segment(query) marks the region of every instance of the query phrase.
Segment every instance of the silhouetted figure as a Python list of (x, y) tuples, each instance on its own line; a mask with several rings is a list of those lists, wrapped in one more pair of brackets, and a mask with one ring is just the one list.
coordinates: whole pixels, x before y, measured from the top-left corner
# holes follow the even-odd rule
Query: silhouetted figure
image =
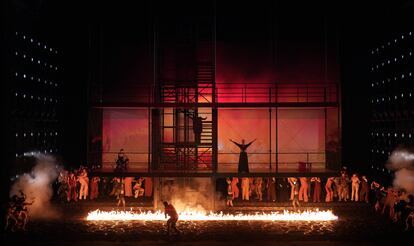
[(256, 139), (247, 144), (245, 144), (245, 140), (243, 139), (242, 138), (242, 143), (240, 144), (230, 139), (229, 140), (239, 147), (241, 152), (240, 153), (239, 157), (238, 172), (244, 172), (248, 173), (249, 171), (248, 162), (248, 158), (246, 150)]
[(203, 129), (203, 120), (206, 120), (207, 118), (208, 117), (204, 117), (196, 116), (194, 113), (193, 117), (191, 117), (193, 121), (193, 130), (195, 138), (195, 141), (197, 145), (201, 143), (201, 136)]
[(173, 205), (168, 203), (169, 202), (164, 201), (163, 204), (164, 204), (165, 210), (164, 214), (166, 219), (168, 214), (169, 218), (167, 222), (167, 234), (170, 235), (172, 229), (177, 233), (181, 232), (176, 228), (176, 223), (178, 220), (178, 214), (176, 210)]

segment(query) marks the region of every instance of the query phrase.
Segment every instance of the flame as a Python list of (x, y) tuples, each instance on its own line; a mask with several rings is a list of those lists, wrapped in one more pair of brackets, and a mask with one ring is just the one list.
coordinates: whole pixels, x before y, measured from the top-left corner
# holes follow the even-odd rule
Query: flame
[[(224, 214), (223, 212), (215, 213), (211, 211), (207, 213), (205, 212), (190, 210), (179, 212), (179, 219), (186, 221), (236, 221), (234, 220), (244, 221), (248, 220), (253, 221), (329, 221), (338, 220), (337, 216), (333, 214), (331, 210), (321, 211), (317, 210), (313, 211), (309, 210), (298, 213), (299, 212), (291, 212), (284, 209), (283, 213), (277, 212), (266, 213), (244, 214), (241, 213), (237, 214)], [(164, 213), (160, 211), (153, 212), (149, 211), (145, 212), (141, 211), (140, 212), (128, 211), (104, 211), (96, 210), (89, 213), (86, 219), (89, 221), (100, 221), (117, 220), (128, 221), (133, 220), (156, 221), (166, 220)]]

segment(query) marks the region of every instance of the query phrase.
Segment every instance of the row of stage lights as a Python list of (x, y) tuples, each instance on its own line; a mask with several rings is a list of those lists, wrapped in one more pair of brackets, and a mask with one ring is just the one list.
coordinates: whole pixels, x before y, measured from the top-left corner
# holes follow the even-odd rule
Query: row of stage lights
[(43, 137), (52, 136), (58, 136), (58, 132), (56, 130), (55, 132), (51, 132), (47, 133), (48, 132), (43, 132), (43, 135), (41, 132), (37, 132), (37, 134), (34, 132), (29, 132), (31, 133), (27, 132), (28, 133), (24, 132), (20, 134), (19, 133), (15, 133), (15, 137), (17, 138), (22, 137), (24, 138), (29, 137), (34, 137), (38, 136), (36, 137), (45, 136)]
[[(26, 59), (26, 58), (30, 61), (35, 64), (42, 65), (43, 63), (44, 67), (49, 68), (56, 71), (58, 70), (58, 67), (51, 64), (49, 64), (46, 62), (42, 62), (41, 60), (37, 59), (36, 59), (32, 57), (29, 58), (29, 56), (25, 54), (21, 54), (21, 56), (25, 61)], [(20, 55), (20, 53), (16, 51), (15, 54), (15, 56), (19, 57)]]
[[(410, 98), (412, 97), (412, 93), (411, 92), (409, 93), (401, 93), (401, 96), (400, 94), (392, 96), (388, 96), (388, 101), (391, 101), (392, 99), (397, 100), (400, 98), (402, 100), (403, 100), (405, 96), (405, 98)], [(379, 103), (387, 101), (387, 97), (379, 97), (375, 99), (371, 99), (371, 103)]]
[[(55, 49), (51, 47), (49, 47), (45, 44), (44, 44), (39, 41), (37, 42), (37, 46), (41, 48), (43, 47), (43, 49), (55, 54), (58, 54), (58, 51)], [(19, 35), (22, 39), (34, 44), (36, 44), (36, 43), (35, 39), (31, 38), (30, 38), (24, 34), (20, 34), (20, 33), (16, 31), (15, 34), (15, 36), (19, 37)]]
[(33, 81), (38, 81), (36, 82), (42, 83), (42, 80), (46, 85), (49, 84), (51, 86), (57, 87), (58, 85), (58, 83), (50, 81), (48, 81), (45, 79), (43, 80), (39, 77), (36, 78), (35, 76), (29, 76), (28, 74), (22, 73), (24, 74), (20, 74), (17, 72), (15, 72), (15, 76), (16, 78), (20, 78), (21, 76), (21, 78)]
[[(388, 40), (387, 45), (381, 45), (381, 46), (377, 48), (372, 50), (371, 53), (372, 55), (377, 54), (381, 53), (379, 52), (381, 51), (387, 47), (387, 46), (390, 47), (392, 43), (397, 44), (399, 40), (399, 38), (401, 39), (401, 41), (405, 39), (407, 37), (403, 34), (402, 33), (401, 37), (400, 37), (395, 38), (393, 41), (389, 41)], [(412, 36), (412, 32), (411, 31), (407, 33), (408, 38)]]
[(44, 103), (49, 102), (53, 102), (58, 103), (58, 99), (54, 98), (56, 99), (51, 98), (38, 96), (36, 98), (36, 96), (23, 93), (24, 94), (20, 94), (17, 92), (15, 92), (15, 97), (20, 97), (24, 99), (28, 99), (35, 100), (37, 98), (38, 101), (42, 101), (42, 98)]
[(386, 169), (383, 167), (371, 165), (371, 169), (376, 169), (377, 171), (381, 171), (385, 173), (386, 172), (391, 173), (391, 171)]
[[(385, 79), (380, 82), (379, 81), (377, 82), (373, 82), (371, 85), (371, 87), (380, 86), (382, 84), (386, 84), (387, 82), (391, 82), (393, 80), (395, 81), (400, 78), (396, 77), (395, 75), (394, 78), (389, 78)], [(400, 79), (404, 79), (412, 76), (412, 72), (409, 72), (407, 75), (403, 73), (403, 75), (402, 73)]]
[[(46, 149), (42, 151), (35, 151), (25, 152), (22, 154), (17, 153), (15, 154), (16, 158), (23, 157), (28, 157), (37, 155), (41, 154), (56, 153), (58, 152), (58, 148), (53, 149), (53, 148), (49, 149)], [(18, 178), (18, 177), (19, 176), (15, 177)]]
[(412, 51), (409, 52), (408, 51), (405, 57), (403, 53), (401, 56), (401, 60), (399, 57), (395, 57), (386, 61), (384, 61), (379, 64), (375, 65), (371, 67), (371, 71), (378, 70), (382, 67), (383, 67), (387, 65), (396, 64), (400, 61), (401, 61), (405, 58), (413, 56), (412, 55)]
[[(384, 137), (393, 137), (397, 138), (399, 135), (398, 133), (394, 133), (394, 134), (389, 132), (387, 133), (382, 132), (384, 133), (375, 132), (377, 133), (371, 132), (371, 136)], [(406, 138), (404, 137), (412, 138), (412, 134), (410, 133), (401, 133), (401, 138)]]

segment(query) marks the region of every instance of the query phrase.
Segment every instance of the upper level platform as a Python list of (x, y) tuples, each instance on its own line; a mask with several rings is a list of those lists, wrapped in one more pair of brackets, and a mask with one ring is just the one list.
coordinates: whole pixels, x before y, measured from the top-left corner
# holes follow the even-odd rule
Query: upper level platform
[(338, 107), (340, 99), (339, 84), (331, 83), (284, 84), (282, 83), (253, 83), (249, 84), (231, 83), (216, 83), (214, 86), (210, 84), (200, 84), (192, 85), (188, 83), (179, 83), (161, 88), (159, 93), (154, 93), (154, 88), (150, 87), (140, 86), (133, 88), (118, 90), (107, 94), (108, 96), (104, 93), (99, 100), (93, 100), (92, 107), (99, 108), (110, 108), (161, 107), (179, 107), (183, 108), (204, 107), (221, 108), (232, 107)]

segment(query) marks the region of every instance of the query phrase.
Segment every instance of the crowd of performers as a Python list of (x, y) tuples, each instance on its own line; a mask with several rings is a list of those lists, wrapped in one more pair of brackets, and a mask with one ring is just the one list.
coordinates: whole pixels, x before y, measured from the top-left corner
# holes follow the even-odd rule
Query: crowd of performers
[(324, 178), (316, 177), (301, 177), (279, 178), (269, 177), (265, 178), (259, 177), (245, 177), (241, 178), (235, 177), (226, 179), (226, 205), (232, 207), (234, 201), (247, 201), (251, 200), (273, 202), (285, 200), (280, 193), (277, 199), (277, 191), (285, 194), (294, 208), (300, 207), (304, 203), (312, 202), (316, 203), (323, 202), (361, 202), (368, 203), (373, 202), (376, 211), (387, 216), (394, 222), (403, 222), (406, 226), (406, 230), (414, 226), (414, 197), (402, 189), (396, 189), (391, 186), (385, 187), (374, 181), (369, 181), (366, 175), (360, 175), (356, 173), (349, 175), (345, 167), (341, 172), (340, 176)]
[(93, 200), (102, 197), (106, 198), (111, 196), (117, 198), (117, 205), (125, 206), (125, 197), (132, 197), (136, 198), (143, 197), (152, 197), (152, 179), (148, 177), (107, 177), (89, 176), (87, 168), (81, 166), (78, 170), (70, 171), (64, 170), (60, 172), (57, 182), (57, 194), (62, 202), (76, 202), (79, 200), (84, 200), (88, 199)]

